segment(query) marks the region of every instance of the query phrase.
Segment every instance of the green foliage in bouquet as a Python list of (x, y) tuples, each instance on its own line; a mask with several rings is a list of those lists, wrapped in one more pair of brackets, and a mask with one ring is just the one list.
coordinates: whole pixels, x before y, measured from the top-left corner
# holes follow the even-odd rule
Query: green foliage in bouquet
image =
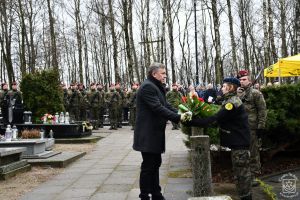
[(262, 92), (265, 98), (268, 111), (267, 115), (266, 128), (266, 135), (269, 136), (264, 139), (268, 140), (272, 140), (273, 146), (279, 146), (284, 143), (293, 143), (300, 140), (300, 83), (296, 84), (284, 85), (277, 87), (273, 87), (263, 88)]
[[(218, 112), (220, 110), (221, 106), (213, 104), (209, 104), (205, 102), (204, 101), (203, 99), (198, 97), (194, 95), (195, 96), (192, 96), (182, 97), (182, 104), (179, 105), (179, 112), (183, 113), (186, 112), (191, 111), (193, 115), (194, 119), (196, 117), (204, 118), (212, 116)], [(219, 139), (218, 130), (217, 128), (212, 127), (210, 128), (206, 128), (204, 129), (204, 133), (205, 135), (209, 135), (212, 144), (217, 144), (219, 143)], [(185, 145), (189, 148), (190, 146), (190, 137), (192, 133), (191, 127), (186, 126), (183, 124), (181, 124), (181, 131), (188, 136), (186, 140), (184, 140)]]
[(185, 113), (183, 112), (191, 111), (193, 115), (193, 117), (197, 117), (204, 118), (212, 116), (217, 113), (220, 109), (221, 107), (218, 105), (205, 103), (203, 99), (198, 97), (195, 95), (192, 96), (182, 97), (182, 104), (179, 105), (179, 108), (180, 112)]
[(32, 113), (34, 122), (40, 122), (40, 118), (46, 113), (54, 113), (64, 111), (63, 100), (63, 92), (60, 86), (59, 75), (58, 71), (52, 70), (44, 70), (46, 71), (37, 72), (33, 74), (29, 74), (25, 75), (20, 84), (20, 88), (23, 94), (23, 99), (25, 110), (30, 110)]

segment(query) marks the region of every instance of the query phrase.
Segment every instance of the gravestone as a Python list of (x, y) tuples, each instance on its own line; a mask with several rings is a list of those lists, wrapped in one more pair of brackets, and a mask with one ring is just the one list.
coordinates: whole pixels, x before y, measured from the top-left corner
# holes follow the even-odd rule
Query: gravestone
[(56, 154), (58, 154), (51, 151), (46, 151), (46, 149), (51, 149), (54, 144), (54, 139), (19, 139), (21, 140), (7, 141), (0, 141), (0, 148), (13, 147), (25, 147), (26, 149), (26, 151), (22, 154), (22, 158), (40, 158), (52, 156)]
[(26, 151), (26, 148), (22, 147), (18, 147), (20, 148), (0, 148), (0, 178), (1, 180), (5, 180), (21, 172), (28, 171), (32, 168), (31, 167), (27, 162), (26, 160), (21, 160), (21, 157), (22, 153)]
[(213, 191), (212, 186), (211, 163), (210, 158), (210, 149), (209, 136), (205, 135), (200, 135), (196, 136), (191, 136), (191, 145), (192, 149), (191, 154), (192, 165), (193, 181), (193, 196), (196, 197), (207, 196), (212, 195)]

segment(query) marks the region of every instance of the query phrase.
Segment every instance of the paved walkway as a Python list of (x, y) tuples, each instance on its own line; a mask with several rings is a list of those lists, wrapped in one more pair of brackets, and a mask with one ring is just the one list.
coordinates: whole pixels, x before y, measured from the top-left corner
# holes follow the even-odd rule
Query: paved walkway
[[(65, 169), (63, 173), (42, 184), (34, 190), (24, 195), (21, 199), (24, 200), (138, 200), (139, 188), (138, 190), (139, 170), (141, 161), (141, 157), (140, 153), (132, 150), (133, 133), (128, 126), (117, 131), (111, 132), (105, 127), (94, 134), (103, 134), (107, 136), (98, 142), (94, 150)], [(192, 190), (192, 180), (189, 178), (168, 178), (169, 171), (178, 171), (189, 168), (189, 163), (187, 159), (187, 150), (182, 141), (184, 137), (180, 131), (172, 131), (168, 125), (166, 134), (167, 140), (167, 149), (165, 154), (163, 154), (163, 161), (160, 172), (161, 184), (165, 197), (169, 200), (186, 200), (189, 196)]]
[[(42, 184), (34, 190), (24, 195), (20, 200), (139, 200), (139, 184), (138, 184), (141, 159), (140, 153), (132, 150), (133, 133), (128, 126), (113, 132), (106, 127), (94, 133), (96, 135), (105, 136), (105, 138), (99, 141), (93, 151), (74, 163), (67, 167), (63, 173)], [(170, 124), (166, 130), (167, 144), (167, 149), (165, 154), (163, 154), (163, 161), (160, 172), (161, 184), (164, 195), (167, 200), (187, 200), (192, 191), (192, 182), (191, 178), (172, 178), (167, 174), (172, 173), (184, 172), (189, 168), (188, 153), (183, 141), (184, 135), (179, 131), (172, 131)], [(283, 183), (279, 180), (286, 172), (263, 178), (266, 183), (274, 187), (278, 199), (300, 200), (300, 187), (299, 189), (300, 170), (290, 172), (298, 178), (296, 189), (289, 193), (282, 194), (284, 191)], [(234, 184), (227, 183), (223, 184), (214, 184), (214, 191), (218, 194), (230, 195), (234, 199), (238, 199)], [(263, 200), (267, 198), (260, 187), (255, 187), (253, 190), (253, 200)], [(293, 195), (297, 195), (293, 198), (282, 195)]]

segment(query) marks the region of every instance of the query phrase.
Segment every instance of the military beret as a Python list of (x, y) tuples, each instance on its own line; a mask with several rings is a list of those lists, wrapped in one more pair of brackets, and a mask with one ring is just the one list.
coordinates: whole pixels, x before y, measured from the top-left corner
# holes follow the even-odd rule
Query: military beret
[(97, 84), (93, 82), (89, 84), (91, 85), (90, 86), (96, 85)]
[(240, 70), (237, 75), (237, 78), (241, 78), (242, 77), (250, 75), (248, 74), (250, 73), (246, 70)]
[(173, 83), (172, 86), (179, 86), (175, 83)]
[(239, 79), (232, 77), (227, 77), (229, 78), (225, 78), (223, 81), (223, 83), (228, 83), (237, 85), (239, 88), (241, 85)]
[(15, 81), (11, 83), (13, 84), (11, 85), (17, 85), (17, 82)]
[(1, 88), (2, 87), (5, 85), (6, 85), (8, 84), (4, 82), (4, 83), (1, 84)]

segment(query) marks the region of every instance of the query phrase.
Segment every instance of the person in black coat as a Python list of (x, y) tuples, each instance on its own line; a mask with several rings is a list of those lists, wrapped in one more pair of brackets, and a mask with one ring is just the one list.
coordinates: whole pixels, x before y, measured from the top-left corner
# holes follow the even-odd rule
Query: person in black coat
[(150, 200), (149, 194), (152, 194), (152, 200), (164, 200), (159, 183), (159, 170), (162, 160), (161, 155), (165, 150), (165, 131), (167, 120), (177, 123), (181, 120), (183, 121), (187, 116), (189, 114), (177, 114), (177, 110), (173, 108), (166, 100), (166, 92), (164, 86), (166, 78), (166, 70), (164, 65), (160, 63), (152, 63), (148, 70), (148, 77), (142, 84), (137, 92), (136, 101), (136, 126), (134, 130), (134, 136), (133, 149), (141, 152), (143, 160), (141, 165), (140, 180), (140, 193), (139, 197), (143, 200)]
[(250, 145), (250, 131), (248, 121), (248, 116), (242, 103), (236, 92), (240, 84), (239, 80), (235, 78), (225, 78), (223, 81), (223, 85), (222, 90), (224, 99), (222, 103), (222, 106), (219, 112), (212, 116), (207, 118), (194, 118), (189, 122), (186, 123), (187, 125), (204, 127), (215, 122), (219, 125), (220, 138), (220, 142), (221, 146), (228, 147), (231, 149), (231, 155), (233, 170), (235, 176), (237, 180), (236, 187), (241, 200), (252, 200), (251, 189), (251, 174), (249, 165), (250, 161), (250, 153), (249, 149)]

